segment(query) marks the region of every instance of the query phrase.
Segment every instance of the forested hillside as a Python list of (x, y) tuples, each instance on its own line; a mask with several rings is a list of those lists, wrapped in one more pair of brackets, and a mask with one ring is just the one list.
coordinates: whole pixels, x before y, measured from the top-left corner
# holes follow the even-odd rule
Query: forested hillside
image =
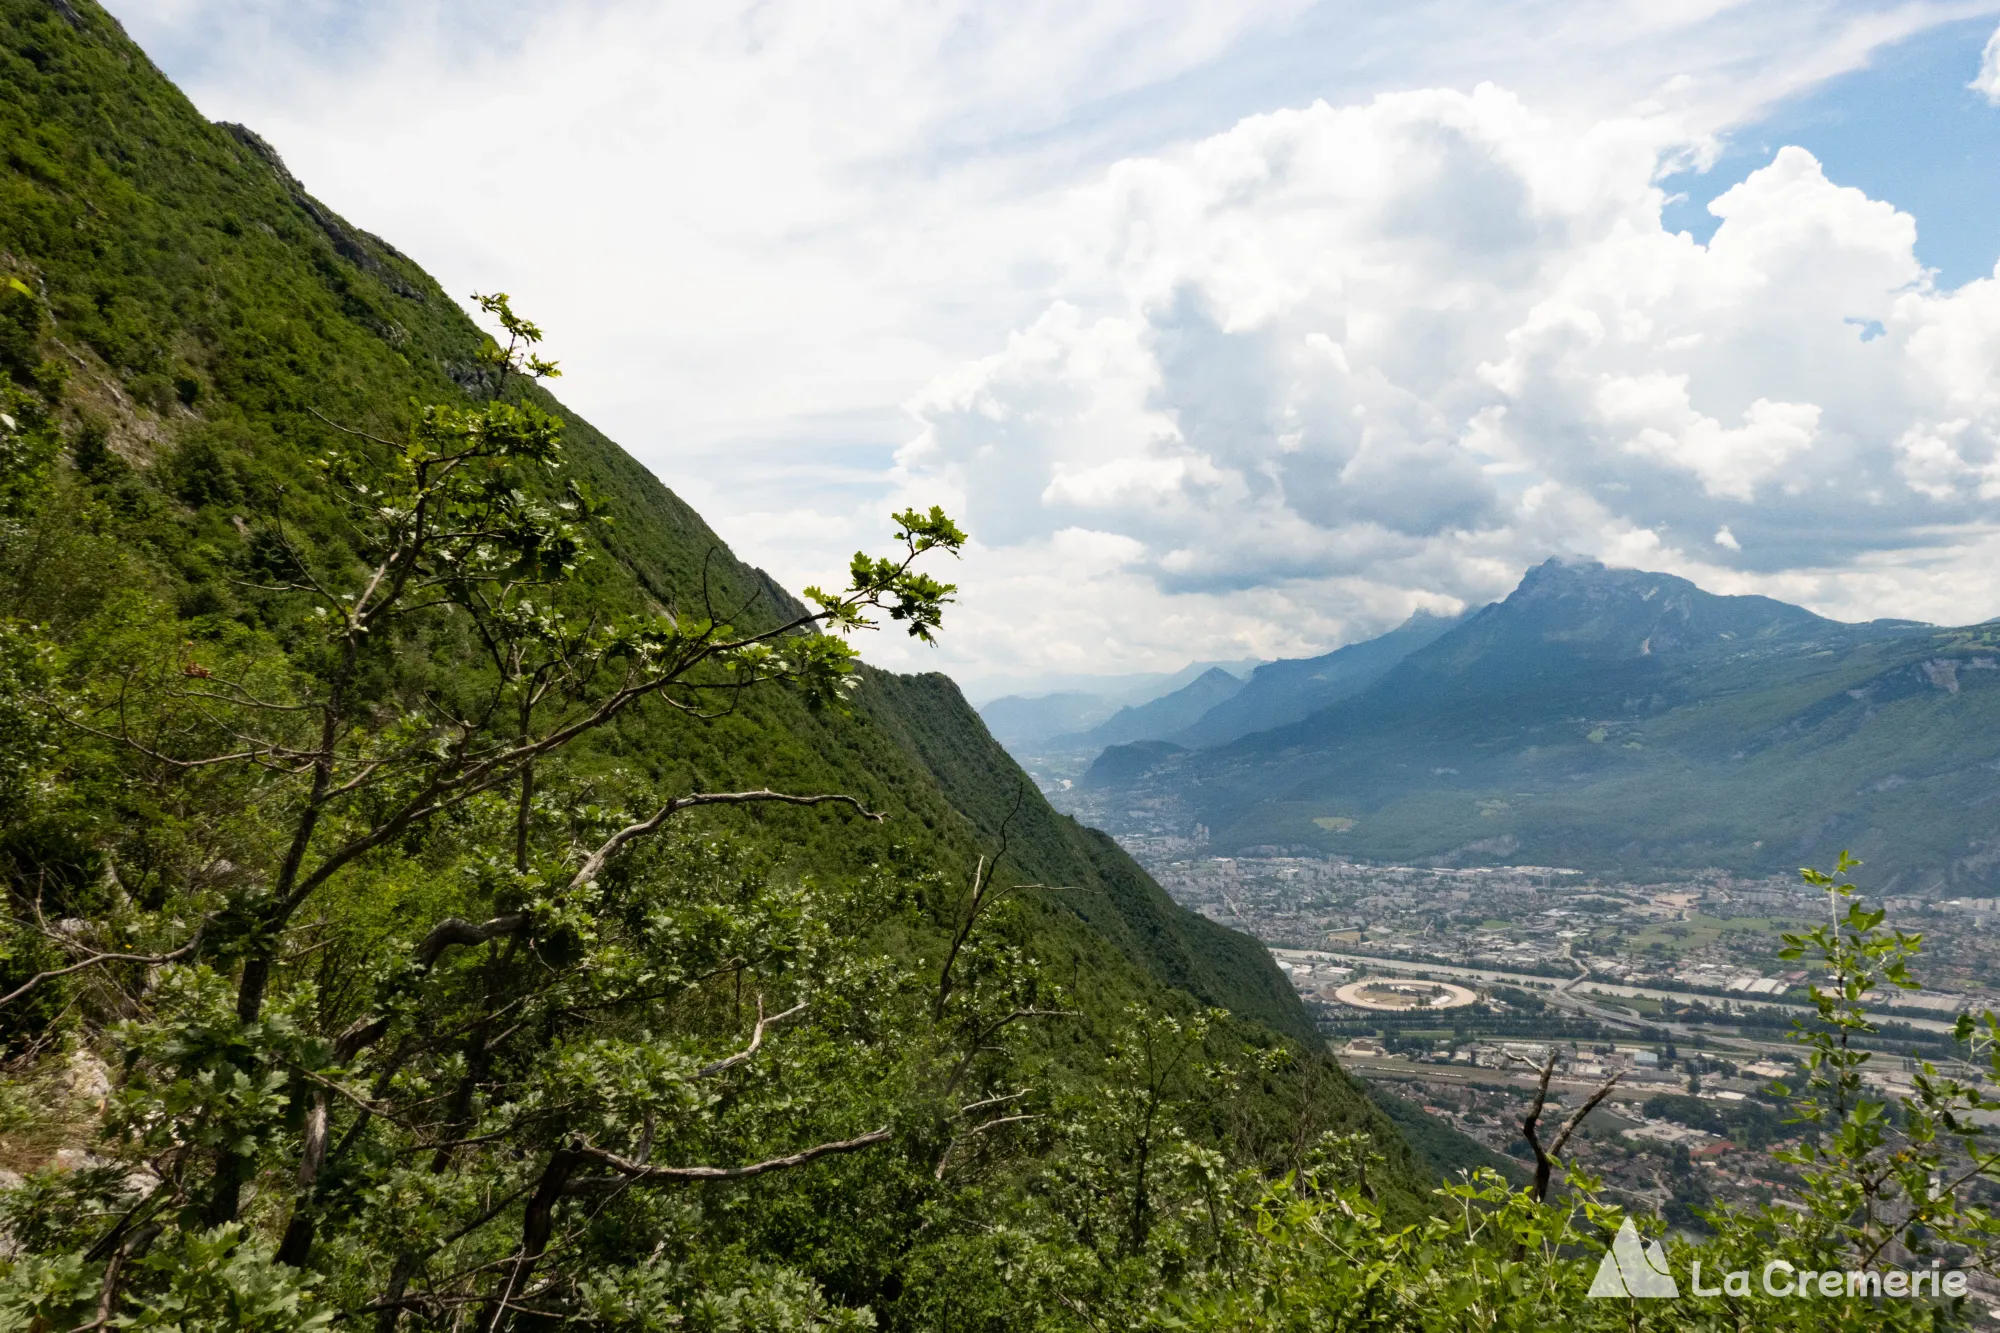
[[(1108, 815), (1139, 802), (1209, 826), (1219, 851), (1277, 844), (1373, 860), (1560, 865), (1637, 876), (1714, 866), (1754, 874), (1784, 873), (1830, 845), (1862, 854), (1885, 892), (1988, 893), (2000, 878), (2000, 830), (1992, 800), (2000, 748), (2000, 625), (1942, 628), (1897, 620), (1845, 625), (1766, 597), (1719, 597), (1671, 575), (1552, 560), (1529, 571), (1509, 598), (1476, 611), (1428, 642), (1395, 644), (1396, 634), (1342, 653), (1385, 648), (1370, 681), (1307, 717), (1202, 749), (1108, 750), (1085, 781)], [(1254, 698), (1255, 680), (1224, 709)]]
[(859, 620), (949, 634), (951, 525), (941, 514), (884, 517), (882, 563), (804, 603), (735, 559), (691, 509), (542, 387), (555, 346), (496, 298), (482, 330), (411, 261), (315, 202), (251, 130), (208, 124), (94, 4), (0, 0), (0, 650), (0, 862), (12, 908), (0, 983), (9, 1066), (0, 1165), (26, 1177), (0, 1222), (35, 1257), (9, 1290), (62, 1326), (211, 1299), (237, 1303), (230, 1327), (298, 1327), (316, 1307), (383, 1328), (586, 1318), (608, 1327), (786, 1327), (1015, 1327), (1019, 1312), (1117, 1311), (1217, 1244), (1211, 1187), (1230, 1172), (1296, 1169), (1335, 1131), (1360, 1132), (1382, 1158), (1370, 1188), (1412, 1213), (1425, 1183), (1392, 1127), (1321, 1052), (1290, 988), (1254, 942), (1178, 909), (1112, 841), (1051, 811), (947, 680), (853, 670), (837, 632)]

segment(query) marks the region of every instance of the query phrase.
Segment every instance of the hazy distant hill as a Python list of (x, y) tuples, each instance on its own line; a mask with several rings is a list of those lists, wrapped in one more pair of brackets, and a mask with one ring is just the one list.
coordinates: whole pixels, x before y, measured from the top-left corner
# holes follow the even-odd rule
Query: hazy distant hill
[[(1272, 662), (1258, 668), (1244, 685), (1177, 732), (1165, 731), (1145, 738), (1172, 740), (1191, 749), (1224, 744), (1241, 736), (1298, 721), (1374, 683), (1406, 656), (1440, 637), (1462, 619), (1418, 612), (1396, 629), (1378, 637), (1313, 658)], [(1127, 735), (1106, 741), (1110, 743), (1141, 738)]]
[(1004, 695), (979, 707), (980, 716), (993, 736), (1012, 750), (1037, 745), (1052, 736), (1087, 728), (1107, 716), (1116, 706), (1100, 695), (1077, 690), (1035, 696)]
[(1168, 737), (1201, 719), (1214, 708), (1229, 701), (1245, 687), (1245, 681), (1216, 666), (1176, 691), (1142, 704), (1127, 706), (1087, 731), (1055, 738), (1053, 745), (1087, 749)]
[(2000, 883), (2000, 622), (1949, 630), (1899, 620), (1845, 625), (1769, 598), (1716, 596), (1674, 576), (1553, 561), (1532, 569), (1509, 598), (1476, 612), (1345, 699), (1289, 725), (1243, 736), (1217, 748), (1103, 755), (1090, 785), (1117, 791), (1103, 808), (1179, 809), (1187, 821), (1208, 824), (1218, 851), (1276, 844), (1378, 859), (1550, 863), (1632, 874), (1712, 865), (1757, 872), (1781, 871), (1850, 848), (1869, 861), (1871, 882), (1905, 891)]
[(1135, 708), (1180, 690), (1216, 668), (1239, 681), (1260, 664), (1256, 659), (1234, 662), (1194, 661), (1171, 673), (1142, 673), (1044, 678), (1041, 689), (1018, 689), (976, 705), (981, 717), (993, 735), (1017, 757), (1041, 752), (1051, 745), (1091, 749), (1103, 746), (1080, 739), (1080, 734), (1105, 722), (1122, 708)]

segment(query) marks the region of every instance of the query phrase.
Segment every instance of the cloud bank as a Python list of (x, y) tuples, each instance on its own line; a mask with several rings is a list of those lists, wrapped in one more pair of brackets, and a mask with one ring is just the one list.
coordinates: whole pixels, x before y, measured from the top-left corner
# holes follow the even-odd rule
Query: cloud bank
[(1058, 297), (995, 352), (938, 377), (911, 401), (922, 433), (897, 455), (909, 494), (946, 494), (982, 542), (968, 579), (1007, 614), (974, 630), (988, 656), (1011, 641), (1066, 645), (1066, 618), (1107, 630), (1098, 646), (1171, 642), (1193, 657), (1297, 652), (1383, 627), (1420, 606), (1457, 605), (1505, 594), (1526, 564), (1559, 552), (1682, 572), (1720, 590), (1767, 590), (1838, 614), (1968, 621), (2000, 613), (1994, 536), (2000, 497), (2000, 280), (1940, 291), (1914, 257), (1914, 220), (1826, 177), (1808, 152), (1789, 147), (1711, 205), (1721, 222), (1707, 246), (1661, 227), (1661, 171), (1696, 145), (1665, 116), (1584, 121), (1544, 115), (1492, 85), (1260, 115), (1178, 152), (1121, 163), (1069, 201), (1064, 232), (1073, 245)]
[(208, 114), (256, 126), (319, 197), (422, 261), (455, 292), (504, 289), (551, 331), (567, 397), (697, 505), (740, 552), (794, 586), (836, 577), (850, 550), (881, 544), (891, 503), (945, 501), (964, 511), (979, 543), (957, 574), (965, 592), (938, 653), (880, 637), (871, 656), (976, 677), (1175, 668), (1187, 660), (1318, 652), (1404, 616), (1503, 594), (1526, 564), (1560, 550), (1675, 569), (1718, 587), (1766, 590), (1832, 613), (1965, 620), (1995, 613), (1992, 282), (1942, 292), (1912, 257), (1912, 221), (1785, 152), (1717, 203), (1721, 225), (1706, 247), (1662, 228), (1659, 179), (1712, 159), (1730, 130), (1914, 33), (1995, 9), (1995, 0), (1488, 1), (1267, 0), (1252, 4), (742, 0), (692, 7), (600, 0), (550, 7), (513, 0), (115, 0), (121, 17)]

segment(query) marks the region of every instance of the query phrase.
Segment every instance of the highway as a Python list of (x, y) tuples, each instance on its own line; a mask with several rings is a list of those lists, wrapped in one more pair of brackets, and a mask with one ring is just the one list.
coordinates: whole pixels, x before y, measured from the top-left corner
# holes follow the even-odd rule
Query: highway
[[(1280, 961), (1330, 962), (1341, 965), (1362, 964), (1374, 969), (1423, 977), (1459, 977), (1506, 984), (1542, 992), (1553, 1002), (1601, 1021), (1630, 1029), (1652, 1026), (1678, 1035), (1713, 1034), (1706, 1025), (1690, 1025), (1662, 1019), (1640, 1018), (1625, 1010), (1596, 1005), (1582, 999), (1578, 992), (1615, 997), (1671, 1000), (1677, 1003), (1712, 1005), (1722, 1002), (1724, 997), (1650, 987), (1627, 985), (1578, 976), (1566, 980), (1501, 970), (1432, 963), (1332, 951), (1271, 948), (1270, 952)], [(1815, 1011), (1807, 1005), (1731, 996), (1726, 1001), (1740, 1010), (1752, 1009), (1795, 1017), (1810, 1017)], [(1897, 1013), (1870, 1012), (1870, 1018), (1879, 1023), (1901, 1023), (1918, 1030), (1939, 1033), (1953, 1032), (1953, 1022)]]

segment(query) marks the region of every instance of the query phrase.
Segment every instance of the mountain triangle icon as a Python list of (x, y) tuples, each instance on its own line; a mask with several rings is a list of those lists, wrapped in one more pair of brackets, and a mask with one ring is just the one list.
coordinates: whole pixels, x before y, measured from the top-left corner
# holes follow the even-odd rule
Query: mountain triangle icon
[(1602, 1260), (1587, 1295), (1591, 1297), (1673, 1298), (1679, 1295), (1678, 1286), (1668, 1267), (1663, 1247), (1660, 1242), (1643, 1243), (1631, 1219), (1626, 1218), (1618, 1231), (1611, 1247)]

